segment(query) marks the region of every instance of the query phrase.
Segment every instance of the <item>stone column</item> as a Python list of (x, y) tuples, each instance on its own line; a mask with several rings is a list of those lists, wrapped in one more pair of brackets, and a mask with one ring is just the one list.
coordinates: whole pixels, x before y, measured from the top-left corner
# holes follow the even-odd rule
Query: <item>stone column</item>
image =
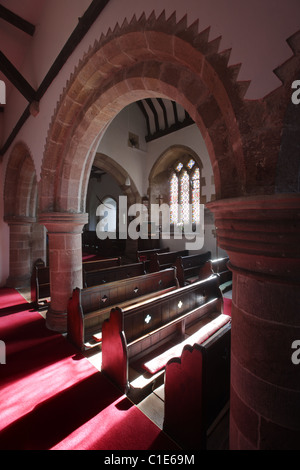
[(31, 270), (31, 233), (32, 225), (35, 221), (35, 219), (27, 216), (12, 216), (10, 217), (6, 217), (4, 221), (8, 223), (10, 230), (10, 244), (9, 277), (6, 282), (7, 287), (20, 288), (30, 286)]
[(230, 433), (230, 449), (300, 449), (300, 366), (292, 362), (292, 343), (300, 338), (300, 196), (284, 194), (272, 196), (222, 200), (207, 204), (215, 216), (219, 246), (226, 250), (230, 259), (230, 267), (233, 273), (232, 336), (231, 365)]
[(42, 213), (39, 217), (39, 222), (45, 225), (48, 232), (49, 254), (50, 282), (51, 305), (46, 315), (46, 324), (49, 329), (61, 332), (67, 332), (67, 303), (72, 294), (73, 289), (76, 287), (82, 288), (82, 233), (83, 227), (88, 221), (88, 214), (62, 213), (56, 212), (51, 213)]

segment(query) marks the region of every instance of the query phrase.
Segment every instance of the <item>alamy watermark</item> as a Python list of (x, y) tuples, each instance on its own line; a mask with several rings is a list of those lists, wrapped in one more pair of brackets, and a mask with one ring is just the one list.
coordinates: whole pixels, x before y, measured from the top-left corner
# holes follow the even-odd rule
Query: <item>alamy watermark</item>
[(4, 341), (0, 340), (0, 364), (6, 364), (6, 346)]
[(295, 349), (291, 357), (292, 363), (295, 365), (299, 365), (300, 363), (300, 340), (294, 340), (292, 344), (292, 349)]
[(293, 92), (291, 97), (292, 103), (296, 105), (300, 104), (300, 80), (294, 80), (292, 84), (292, 89), (295, 89), (295, 91)]
[(0, 80), (0, 105), (5, 105), (6, 103), (6, 86), (4, 81)]
[[(127, 196), (119, 196), (118, 213), (118, 239), (125, 239), (129, 238), (133, 240), (155, 238), (168, 239), (173, 238), (176, 240), (185, 238), (185, 246), (187, 250), (199, 250), (203, 248), (204, 244), (204, 204), (199, 204), (199, 222), (192, 223), (193, 206), (190, 204), (185, 207), (185, 214), (188, 214), (185, 221), (173, 224), (170, 221), (170, 208), (168, 204), (151, 204), (149, 213), (148, 207), (140, 203), (133, 204), (128, 209), (127, 200)], [(96, 227), (96, 233), (98, 238), (102, 240), (107, 238), (116, 239), (117, 235), (115, 227), (115, 218), (110, 218), (110, 212), (116, 209), (110, 204), (100, 204), (95, 214), (101, 218)], [(181, 214), (181, 207), (179, 203), (177, 206), (178, 214)], [(153, 229), (149, 231), (149, 226)], [(159, 232), (156, 230), (159, 226)]]

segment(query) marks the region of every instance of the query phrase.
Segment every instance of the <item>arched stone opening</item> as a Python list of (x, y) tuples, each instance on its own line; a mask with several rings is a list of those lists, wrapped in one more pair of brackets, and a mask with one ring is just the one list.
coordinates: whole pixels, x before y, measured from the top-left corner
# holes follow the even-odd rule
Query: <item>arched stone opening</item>
[(126, 22), (98, 41), (85, 56), (72, 76), (63, 93), (50, 127), (43, 162), (42, 175), (43, 185), (42, 189), (41, 212), (53, 211), (82, 211), (86, 179), (94, 157), (91, 153), (95, 140), (111, 119), (125, 106), (139, 99), (154, 96), (165, 97), (178, 102), (183, 106), (198, 126), (204, 138), (212, 162), (218, 198), (243, 194), (246, 184), (245, 163), (243, 159), (242, 141), (238, 126), (236, 112), (242, 102), (242, 88), (236, 80), (236, 68), (227, 68), (228, 57), (217, 54), (218, 43), (208, 41), (208, 31), (198, 34), (195, 25), (188, 30), (183, 23), (174, 28), (174, 17), (166, 21), (163, 15), (154, 21), (142, 17), (137, 22), (134, 18), (130, 24)]
[(6, 284), (11, 287), (21, 287), (28, 286), (32, 270), (33, 264), (38, 258), (44, 258), (45, 254), (45, 228), (36, 222), (38, 195), (37, 181), (34, 164), (28, 148), (24, 143), (20, 142), (13, 149), (6, 170), (4, 190), (4, 218), (10, 228), (10, 252), (9, 277)]
[[(115, 246), (119, 254), (135, 263), (136, 259), (137, 240), (119, 240), (119, 196), (125, 196), (127, 204), (127, 213), (130, 206), (141, 201), (141, 197), (135, 183), (126, 169), (109, 156), (97, 151), (93, 163), (93, 167), (99, 169), (110, 176), (112, 182), (115, 181), (119, 192), (115, 197), (108, 193), (104, 196), (110, 196), (114, 198), (116, 202), (117, 212), (117, 217), (116, 221), (117, 227), (116, 239), (120, 241), (113, 241), (113, 246)], [(97, 200), (97, 207), (103, 201)], [(96, 207), (95, 209), (94, 217), (96, 220)], [(103, 246), (106, 246), (104, 240)], [(91, 218), (90, 216), (89, 221), (90, 223)]]

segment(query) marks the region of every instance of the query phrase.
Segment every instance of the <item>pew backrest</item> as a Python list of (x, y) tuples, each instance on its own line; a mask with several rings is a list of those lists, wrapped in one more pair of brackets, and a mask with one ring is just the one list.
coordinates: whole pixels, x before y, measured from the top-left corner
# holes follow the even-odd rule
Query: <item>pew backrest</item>
[(173, 266), (175, 266), (177, 257), (182, 256), (186, 256), (189, 254), (189, 250), (183, 250), (179, 251), (172, 251), (164, 253), (154, 253), (150, 260), (150, 272), (154, 272)]
[(142, 250), (138, 250), (136, 254), (137, 258), (137, 262), (144, 262), (145, 268), (147, 272), (150, 270), (150, 262), (151, 258), (156, 254), (154, 253), (164, 253), (169, 252), (169, 248), (168, 247), (166, 248)]
[(95, 271), (103, 269), (121, 265), (121, 257), (116, 257), (112, 258), (108, 258), (97, 260), (86, 261), (82, 263), (82, 268), (84, 273), (92, 271)]
[(185, 256), (177, 256), (176, 262), (177, 274), (180, 286), (184, 286), (186, 283), (193, 282), (197, 281), (210, 276), (213, 272), (210, 263), (208, 263), (211, 258), (211, 252), (209, 251), (204, 253)]
[[(49, 266), (45, 266), (45, 264), (43, 260), (40, 259), (35, 262), (32, 272), (31, 281), (31, 302), (36, 306), (38, 306), (41, 299), (50, 297), (50, 273)], [(82, 263), (83, 286), (85, 283), (85, 277), (86, 273), (92, 271), (97, 272), (98, 270), (115, 266), (120, 266), (121, 262), (121, 257), (116, 257), (114, 258), (109, 258), (93, 261), (86, 261)]]
[(83, 349), (84, 343), (90, 339), (93, 334), (101, 332), (103, 321), (109, 317), (112, 306), (119, 305), (127, 306), (135, 303), (145, 298), (149, 298), (156, 295), (160, 292), (168, 292), (178, 288), (178, 282), (175, 269), (171, 268), (160, 272), (144, 274), (132, 277), (81, 289), (79, 288), (74, 289), (72, 296), (68, 303), (68, 337), (78, 348)]
[(84, 277), (84, 287), (89, 287), (102, 284), (116, 281), (137, 276), (145, 274), (145, 270), (144, 263), (140, 262), (141, 263), (124, 264), (124, 265), (108, 267), (104, 269), (100, 269), (92, 270), (85, 272)]

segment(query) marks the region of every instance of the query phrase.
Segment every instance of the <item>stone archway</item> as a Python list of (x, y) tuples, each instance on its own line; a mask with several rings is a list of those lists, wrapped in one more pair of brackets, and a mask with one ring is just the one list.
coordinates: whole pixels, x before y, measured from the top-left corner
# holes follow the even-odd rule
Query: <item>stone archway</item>
[(44, 246), (44, 227), (36, 223), (37, 207), (37, 183), (34, 163), (27, 146), (23, 143), (19, 142), (14, 147), (11, 153), (6, 170), (4, 190), (4, 219), (8, 224), (10, 228), (10, 273), (6, 284), (11, 287), (23, 287), (28, 285), (31, 274), (34, 261), (39, 258), (44, 258), (45, 253)]
[[(100, 38), (85, 56), (72, 76), (63, 93), (50, 126), (42, 167), (42, 197), (40, 207), (42, 212), (53, 211), (82, 211), (86, 182), (93, 157), (90, 151), (98, 134), (123, 107), (141, 98), (155, 96), (166, 97), (180, 103), (187, 111), (197, 124), (204, 138), (213, 165), (218, 197), (228, 197), (243, 193), (246, 183), (245, 164), (243, 154), (242, 141), (237, 122), (237, 111), (243, 102), (242, 96), (244, 84), (240, 85), (235, 79), (235, 69), (227, 67), (228, 58), (218, 54), (218, 43), (208, 41), (208, 31), (198, 34), (196, 25), (187, 28), (185, 22), (175, 25), (173, 16), (168, 21), (163, 16), (146, 19), (143, 15), (138, 21), (134, 18), (131, 22), (115, 28), (114, 32)], [(230, 175), (230, 187), (227, 181)]]
[[(164, 97), (174, 100), (183, 106), (198, 126), (206, 144), (212, 164), (218, 198), (242, 194), (246, 185), (245, 163), (243, 157), (242, 139), (238, 128), (236, 112), (242, 103), (242, 92), (244, 85), (240, 86), (236, 79), (235, 69), (227, 69), (228, 56), (218, 55), (218, 42), (208, 42), (208, 31), (198, 34), (197, 24), (187, 28), (186, 19), (175, 25), (173, 15), (167, 21), (163, 13), (158, 19), (152, 15), (147, 20), (144, 15), (138, 20), (134, 17), (130, 23), (125, 21), (123, 25), (99, 39), (85, 56), (69, 81), (58, 104), (49, 129), (42, 165), (39, 206), (40, 210), (39, 220), (47, 226), (49, 237), (52, 229), (56, 235), (54, 244), (57, 286), (53, 287), (52, 314), (56, 319), (53, 323), (62, 319), (61, 313), (66, 311), (67, 303), (73, 287), (81, 285), (81, 259), (78, 233), (86, 222), (85, 199), (90, 171), (95, 156), (99, 134), (103, 133), (111, 119), (128, 104), (146, 97)], [(64, 259), (63, 251), (68, 247), (71, 254), (71, 246), (77, 246), (76, 262), (57, 262), (58, 250)], [(57, 233), (64, 233), (63, 223), (78, 235), (76, 243), (65, 239), (59, 242)]]
[[(287, 380), (284, 384), (274, 369), (273, 357), (267, 350), (267, 345), (284, 337), (285, 349), (292, 343), (293, 326), (300, 324), (293, 315), (284, 316), (284, 291), (288, 285), (290, 306), (299, 304), (298, 288), (299, 258), (299, 197), (274, 197), (277, 164), (285, 105), (286, 90), (280, 88), (262, 100), (247, 102), (243, 99), (248, 83), (237, 81), (240, 65), (228, 66), (230, 51), (218, 52), (220, 38), (209, 42), (209, 29), (199, 33), (197, 22), (188, 27), (186, 17), (177, 23), (175, 13), (167, 20), (164, 13), (157, 18), (154, 13), (149, 17), (134, 18), (104, 35), (90, 48), (71, 77), (61, 97), (50, 126), (42, 166), (39, 220), (48, 227), (51, 245), (50, 270), (56, 265), (56, 277), (51, 294), (52, 298), (51, 309), (48, 313), (48, 326), (58, 330), (65, 330), (67, 302), (73, 287), (81, 287), (81, 230), (87, 219), (83, 211), (88, 178), (95, 154), (97, 137), (107, 124), (124, 106), (144, 97), (163, 97), (174, 100), (183, 106), (197, 125), (204, 139), (213, 168), (217, 201), (209, 206), (216, 216), (217, 229), (221, 236), (221, 246), (229, 252), (234, 272), (232, 344), (234, 355), (232, 364), (231, 447), (252, 449), (271, 448), (274, 443), (281, 443), (287, 448), (299, 439), (299, 419), (294, 410), (298, 409), (299, 393), (290, 364), (281, 359), (280, 369)], [(264, 252), (262, 247), (269, 243), (269, 233), (276, 240), (271, 251)], [(281, 300), (275, 304), (272, 300), (280, 290)], [(280, 403), (285, 403), (286, 414), (281, 414)], [(290, 253), (296, 257), (290, 270)], [(254, 348), (254, 341), (259, 337), (259, 349)], [(253, 341), (249, 349), (246, 339), (250, 337)], [(245, 306), (245, 291), (249, 305)], [(282, 220), (288, 221), (289, 230)], [(290, 278), (297, 275), (297, 282)], [(290, 438), (289, 442), (284, 438), (287, 434)], [(300, 48), (296, 45), (295, 54)]]

